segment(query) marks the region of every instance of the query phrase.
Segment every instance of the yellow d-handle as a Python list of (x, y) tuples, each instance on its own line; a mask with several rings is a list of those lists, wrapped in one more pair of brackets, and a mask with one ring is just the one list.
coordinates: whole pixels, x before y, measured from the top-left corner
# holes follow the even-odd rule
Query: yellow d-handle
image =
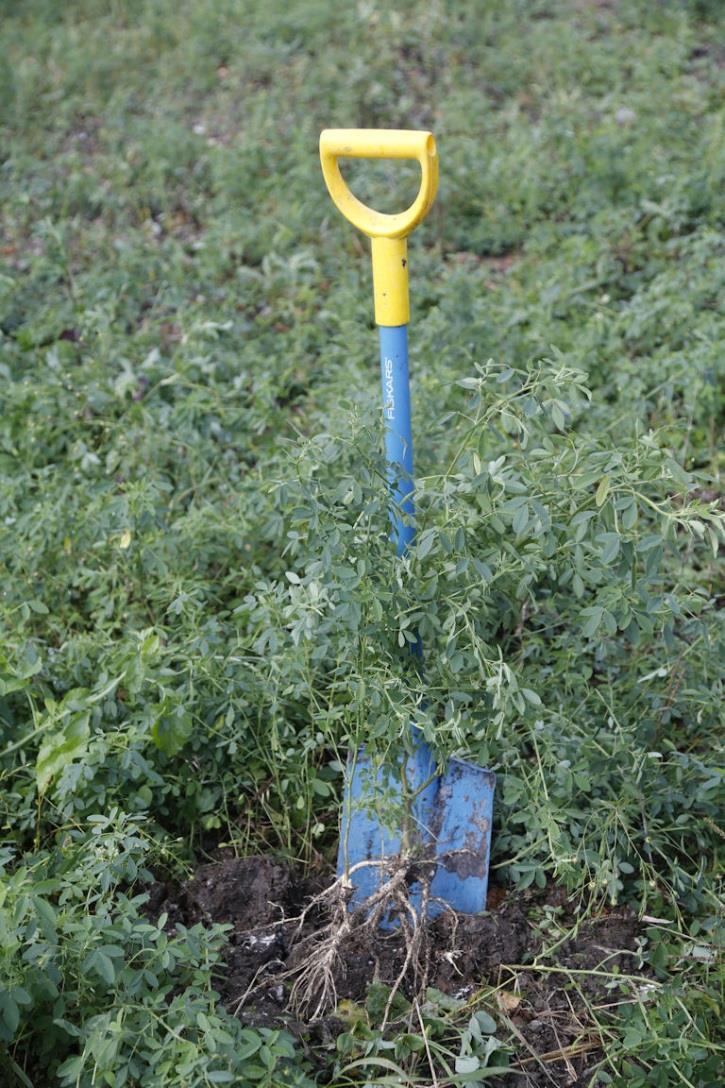
[[(322, 132), (320, 138), (320, 155), (324, 179), (333, 201), (341, 213), (372, 240), (373, 279), (376, 324), (389, 326), (408, 324), (409, 318), (407, 236), (426, 215), (435, 198), (438, 182), (438, 159), (434, 137), (430, 132), (403, 130), (328, 129)], [(421, 165), (421, 184), (417, 197), (406, 211), (396, 214), (380, 213), (366, 206), (351, 193), (341, 174), (337, 161), (339, 157), (416, 159)]]

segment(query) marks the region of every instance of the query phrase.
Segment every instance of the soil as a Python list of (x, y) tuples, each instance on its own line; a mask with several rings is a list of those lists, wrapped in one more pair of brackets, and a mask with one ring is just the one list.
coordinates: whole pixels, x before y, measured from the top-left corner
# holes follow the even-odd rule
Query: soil
[[(575, 928), (576, 911), (561, 888), (514, 893), (495, 886), (489, 890), (489, 910), (481, 916), (443, 914), (426, 924), (429, 961), (427, 985), (464, 1000), (486, 985), (500, 987), (495, 1017), (501, 1026), (499, 1037), (513, 1036), (512, 1078), (488, 1081), (492, 1086), (510, 1084), (532, 1088), (555, 1085), (576, 1087), (590, 1084), (592, 1070), (601, 1058), (600, 1040), (587, 1010), (588, 1002), (601, 1006), (618, 999), (607, 986), (609, 980), (590, 971), (642, 974), (633, 952), (640, 924), (628, 909), (605, 911)], [(249, 1025), (287, 1028), (309, 1044), (329, 1044), (344, 1027), (333, 1013), (311, 1025), (300, 1021), (287, 1008), (288, 983), (277, 976), (295, 964), (296, 948), (293, 939), (301, 911), (332, 879), (303, 877), (287, 865), (264, 857), (226, 858), (199, 868), (192, 879), (181, 887), (159, 884), (152, 886), (149, 909), (153, 914), (168, 913), (167, 925), (221, 922), (232, 925), (223, 976), (218, 979), (218, 989), (227, 1007)], [(379, 932), (373, 941), (353, 936), (343, 951), (335, 979), (338, 999), (363, 1005), (371, 982), (394, 983), (402, 967), (406, 953), (400, 931)], [(311, 934), (327, 920), (320, 912), (311, 911), (301, 935)], [(552, 949), (541, 961), (544, 971), (528, 966), (547, 947)], [(557, 946), (562, 930), (575, 932)], [(556, 933), (544, 931), (555, 919)]]

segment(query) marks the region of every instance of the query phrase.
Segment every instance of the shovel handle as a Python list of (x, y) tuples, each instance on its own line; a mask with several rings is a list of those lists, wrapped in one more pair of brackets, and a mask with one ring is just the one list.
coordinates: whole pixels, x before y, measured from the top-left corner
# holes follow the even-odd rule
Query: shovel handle
[[(372, 238), (404, 238), (422, 221), (434, 201), (438, 182), (438, 161), (435, 140), (431, 132), (406, 130), (345, 129), (329, 129), (322, 132), (320, 138), (320, 153), (323, 175), (333, 201), (341, 213), (360, 230)], [(370, 208), (355, 197), (349, 189), (340, 172), (337, 160), (342, 157), (366, 158), (415, 159), (421, 165), (421, 183), (417, 197), (407, 210), (396, 214), (381, 213)]]
[[(431, 132), (410, 130), (326, 129), (320, 135), (320, 156), (323, 174), (329, 193), (338, 210), (354, 225), (372, 239), (373, 274), (376, 324), (386, 326), (406, 325), (409, 318), (407, 254), (406, 238), (425, 216), (433, 203), (438, 186), (438, 159), (435, 140)], [(379, 212), (367, 206), (353, 195), (342, 176), (338, 163), (340, 157), (408, 159), (418, 160), (421, 168), (421, 183), (417, 197), (404, 212), (393, 214)]]

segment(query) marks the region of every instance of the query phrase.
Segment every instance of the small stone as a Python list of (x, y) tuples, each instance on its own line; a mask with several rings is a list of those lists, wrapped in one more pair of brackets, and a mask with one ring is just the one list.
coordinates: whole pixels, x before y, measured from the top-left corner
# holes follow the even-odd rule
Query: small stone
[(615, 118), (616, 122), (620, 125), (624, 125), (632, 123), (636, 119), (636, 115), (635, 111), (628, 107), (621, 107), (616, 111)]

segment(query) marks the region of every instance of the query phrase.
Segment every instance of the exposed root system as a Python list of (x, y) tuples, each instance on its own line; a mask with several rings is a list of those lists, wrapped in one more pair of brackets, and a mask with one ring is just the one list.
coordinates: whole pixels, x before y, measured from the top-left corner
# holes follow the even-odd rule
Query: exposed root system
[[(387, 1021), (393, 1001), (405, 979), (418, 993), (424, 989), (428, 977), (429, 953), (426, 926), (420, 924), (420, 916), (426, 918), (430, 891), (430, 879), (425, 875), (414, 874), (422, 890), (419, 911), (414, 907), (409, 894), (413, 873), (410, 859), (399, 857), (386, 861), (383, 880), (378, 889), (352, 911), (349, 907), (353, 886), (350, 878), (361, 868), (380, 864), (376, 862), (361, 862), (351, 869), (349, 876), (340, 877), (311, 900), (300, 916), (292, 945), (292, 966), (279, 977), (294, 980), (290, 992), (290, 1007), (310, 1021), (316, 1020), (335, 1007), (338, 997), (336, 980), (344, 966), (343, 951), (351, 944), (367, 943), (374, 958), (381, 926), (385, 919), (393, 919), (403, 939), (405, 951), (401, 967), (393, 983), (383, 1019), (383, 1027)], [(329, 917), (321, 927), (304, 934), (307, 921), (313, 913)]]

